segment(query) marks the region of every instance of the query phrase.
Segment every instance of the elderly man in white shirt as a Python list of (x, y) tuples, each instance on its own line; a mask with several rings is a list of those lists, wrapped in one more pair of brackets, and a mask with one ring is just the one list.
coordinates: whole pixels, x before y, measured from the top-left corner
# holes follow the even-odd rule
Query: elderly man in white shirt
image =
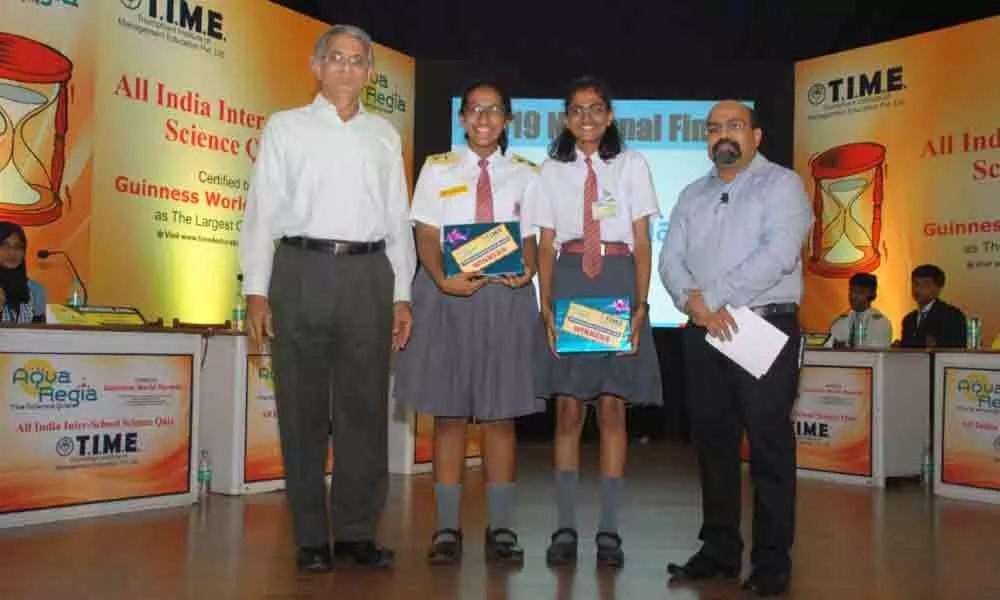
[[(416, 263), (400, 137), (385, 119), (365, 112), (359, 98), (373, 68), (373, 45), (367, 33), (353, 26), (335, 26), (320, 37), (310, 64), (321, 89), (311, 104), (273, 114), (265, 126), (248, 196), (240, 246), (250, 333), (255, 342), (271, 339), (278, 418), (288, 497), (300, 570), (323, 571), (342, 560), (380, 569), (393, 565), (394, 553), (374, 540), (387, 489), (387, 409), (391, 353), (406, 344), (411, 327), (410, 288)], [(324, 479), (331, 420), (334, 460), (328, 517)], [(330, 524), (335, 542), (330, 550)]]

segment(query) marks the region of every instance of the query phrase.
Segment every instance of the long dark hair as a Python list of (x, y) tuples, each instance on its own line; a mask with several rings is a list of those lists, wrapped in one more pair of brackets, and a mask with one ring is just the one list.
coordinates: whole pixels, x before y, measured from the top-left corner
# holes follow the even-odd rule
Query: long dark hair
[[(585, 76), (573, 81), (564, 100), (564, 109), (567, 113), (574, 96), (579, 92), (585, 90), (591, 90), (599, 96), (611, 112), (612, 108), (611, 97), (606, 84), (600, 79), (590, 76)], [(552, 159), (562, 162), (573, 162), (576, 158), (576, 138), (565, 124), (562, 131), (549, 145), (548, 154)], [(616, 124), (613, 120), (602, 136), (598, 146), (598, 155), (601, 159), (606, 161), (620, 154), (623, 150), (623, 142)]]
[[(465, 113), (468, 106), (468, 99), (472, 92), (478, 89), (485, 88), (492, 89), (500, 98), (503, 107), (505, 111), (504, 119), (512, 114), (512, 102), (510, 97), (503, 88), (496, 80), (489, 78), (483, 78), (472, 81), (466, 88), (463, 93), (460, 108), (460, 113)], [(499, 138), (498, 143), (501, 153), (505, 155), (509, 144), (509, 140), (507, 130), (505, 126)], [(468, 142), (468, 133), (463, 136)]]
[[(0, 286), (6, 295), (6, 305), (16, 311), (23, 304), (27, 303), (30, 297), (25, 261), (23, 259), (18, 266), (12, 269), (0, 266)], [(18, 224), (0, 221), (0, 243), (4, 242), (9, 238), (16, 235), (20, 239), (27, 250), (27, 239), (24, 231)]]

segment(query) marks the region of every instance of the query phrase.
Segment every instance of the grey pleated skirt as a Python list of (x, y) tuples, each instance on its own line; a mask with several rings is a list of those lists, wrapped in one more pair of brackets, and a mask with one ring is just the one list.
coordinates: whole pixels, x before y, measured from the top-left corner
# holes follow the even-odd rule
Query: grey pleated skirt
[(484, 421), (513, 418), (545, 410), (545, 402), (535, 396), (532, 379), (532, 359), (538, 311), (535, 289), (531, 284), (519, 289), (512, 289), (500, 283), (487, 284), (470, 297), (454, 297), (443, 293), (422, 268), (414, 280), (412, 297), (413, 327), (410, 343), (395, 358), (395, 397), (412, 410), (440, 417), (471, 418)]
[[(663, 405), (663, 396), (658, 357), (648, 319), (641, 329), (639, 336), (639, 351), (634, 355), (624, 356), (585, 354), (554, 356), (549, 348), (544, 323), (539, 316), (535, 340), (535, 363), (534, 376), (537, 395), (547, 399), (559, 395), (571, 396), (582, 401), (591, 401), (602, 395), (614, 395), (633, 405)], [(556, 263), (553, 275), (553, 300), (576, 297), (628, 295), (635, 299), (635, 278), (633, 257), (629, 256), (604, 256), (602, 273), (595, 279), (588, 278), (581, 270), (582, 256), (562, 253)]]

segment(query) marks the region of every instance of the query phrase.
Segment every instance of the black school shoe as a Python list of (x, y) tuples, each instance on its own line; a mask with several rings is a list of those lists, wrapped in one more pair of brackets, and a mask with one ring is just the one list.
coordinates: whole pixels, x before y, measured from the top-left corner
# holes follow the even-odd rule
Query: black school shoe
[(574, 565), (577, 561), (578, 549), (578, 534), (576, 530), (572, 528), (561, 528), (552, 534), (550, 544), (546, 551), (546, 559), (548, 566), (554, 567)]
[(522, 566), (524, 561), (524, 551), (519, 545), (516, 533), (509, 529), (505, 528), (492, 529), (487, 526), (484, 544), (484, 556), (488, 563), (500, 564), (514, 566)]
[(598, 532), (595, 537), (595, 543), (597, 547), (596, 559), (599, 566), (614, 568), (621, 568), (624, 566), (625, 558), (622, 548), (622, 539), (617, 533), (611, 532)]
[(448, 565), (457, 563), (461, 559), (463, 546), (462, 541), (462, 535), (461, 531), (453, 529), (445, 528), (434, 533), (431, 546), (428, 551), (428, 560), (431, 565)]

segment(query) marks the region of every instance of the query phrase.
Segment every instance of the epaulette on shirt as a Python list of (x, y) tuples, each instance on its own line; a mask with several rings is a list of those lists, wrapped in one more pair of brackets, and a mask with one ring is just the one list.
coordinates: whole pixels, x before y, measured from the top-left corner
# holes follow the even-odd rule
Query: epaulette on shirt
[(517, 154), (512, 154), (510, 159), (514, 162), (522, 164), (528, 166), (538, 173), (539, 169), (537, 164)]
[(883, 315), (879, 313), (875, 313), (873, 312), (870, 317), (871, 319), (875, 320), (879, 320), (884, 319), (884, 315)]
[(453, 152), (447, 152), (443, 153), (429, 155), (426, 160), (426, 163), (444, 166), (447, 165), (457, 164), (459, 161), (459, 156)]
[(841, 314), (834, 320), (838, 321), (842, 319), (849, 318), (850, 314), (850, 312), (846, 312)]

